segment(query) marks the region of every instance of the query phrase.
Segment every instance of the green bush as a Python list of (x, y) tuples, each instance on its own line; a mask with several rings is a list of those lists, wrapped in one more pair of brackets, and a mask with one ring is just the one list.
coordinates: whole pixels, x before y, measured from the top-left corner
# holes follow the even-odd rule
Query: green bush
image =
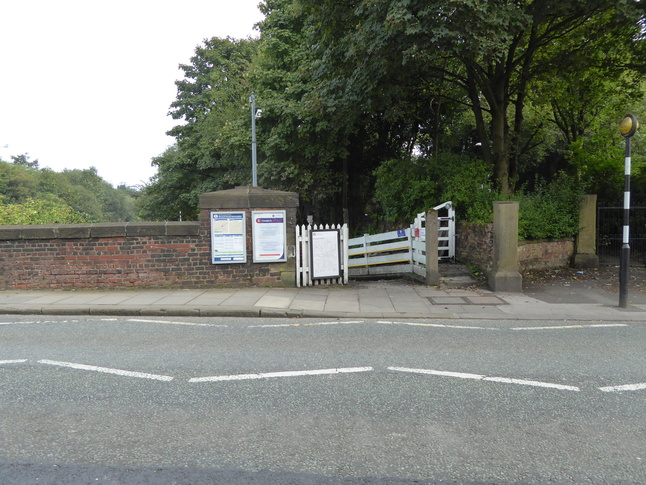
[(519, 209), (519, 238), (524, 240), (547, 239), (555, 239), (575, 236), (579, 229), (578, 225), (579, 203), (582, 192), (578, 185), (571, 177), (561, 173), (552, 183), (538, 182), (535, 190), (531, 193), (520, 192), (517, 198), (520, 202)]
[(0, 205), (0, 225), (21, 225), (44, 224), (65, 224), (95, 222), (88, 217), (78, 212), (73, 209), (63, 201), (59, 199), (46, 200), (29, 198), (24, 203), (6, 204)]
[(410, 158), (390, 160), (381, 164), (374, 172), (376, 178), (375, 191), (375, 201), (382, 211), (385, 219), (390, 222), (411, 222), (416, 214), (447, 201), (452, 201), (461, 219), (476, 222), (490, 222), (492, 218), (492, 202), (498, 198), (489, 181), (489, 167), (481, 160), (467, 156), (448, 153), (430, 158)]
[(572, 237), (578, 232), (578, 219), (579, 201), (582, 191), (573, 178), (561, 173), (550, 183), (537, 179), (532, 192), (523, 187), (515, 196), (503, 197), (494, 187), (490, 180), (490, 167), (480, 159), (448, 153), (434, 158), (413, 158), (387, 161), (375, 171), (376, 181), (376, 191), (375, 200), (383, 212), (383, 217), (389, 222), (410, 223), (416, 214), (448, 200), (453, 202), (458, 220), (481, 223), (493, 222), (493, 201), (519, 200), (519, 239), (542, 239)]
[(445, 154), (438, 157), (438, 163), (441, 167), (439, 174), (439, 185), (441, 189), (438, 203), (452, 200), (458, 219), (470, 222), (487, 223), (493, 221), (493, 202), (500, 199), (499, 193), (495, 190), (491, 181), (491, 170), (489, 165), (480, 159), (463, 155)]
[(375, 200), (383, 212), (384, 219), (390, 222), (405, 222), (410, 223), (418, 213), (423, 211), (440, 203), (437, 199), (438, 188), (433, 173), (433, 167), (426, 160), (419, 158), (407, 158), (385, 161), (373, 172), (376, 178), (375, 187)]

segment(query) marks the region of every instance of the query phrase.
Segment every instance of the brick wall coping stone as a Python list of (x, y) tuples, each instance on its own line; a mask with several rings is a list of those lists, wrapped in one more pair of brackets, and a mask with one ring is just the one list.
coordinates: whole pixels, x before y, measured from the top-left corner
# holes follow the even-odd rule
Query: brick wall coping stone
[(255, 187), (240, 186), (232, 189), (202, 194), (199, 200), (201, 209), (240, 209), (255, 208), (297, 208), (299, 204), (299, 198), (297, 193), (271, 190)]
[(119, 237), (156, 236), (199, 236), (200, 222), (189, 221), (183, 222), (172, 221), (170, 222), (139, 222), (117, 223), (73, 224), (14, 225), (0, 226), (0, 240), (25, 240), (48, 239), (73, 239)]

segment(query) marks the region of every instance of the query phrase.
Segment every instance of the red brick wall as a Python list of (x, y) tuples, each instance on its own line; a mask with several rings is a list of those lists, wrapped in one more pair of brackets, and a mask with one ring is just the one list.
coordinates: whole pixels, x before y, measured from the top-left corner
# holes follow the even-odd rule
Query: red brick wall
[(203, 211), (200, 222), (165, 223), (95, 224), (24, 226), (0, 226), (0, 289), (124, 287), (170, 287), (201, 288), (219, 286), (294, 286), (294, 281), (283, 281), (284, 273), (273, 264), (251, 264), (251, 229), (247, 228), (248, 264), (211, 265), (210, 220), (208, 211)]

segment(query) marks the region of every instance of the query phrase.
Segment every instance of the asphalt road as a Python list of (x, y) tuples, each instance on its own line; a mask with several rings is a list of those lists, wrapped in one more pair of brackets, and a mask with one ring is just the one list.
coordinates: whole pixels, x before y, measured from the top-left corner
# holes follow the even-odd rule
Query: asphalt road
[(642, 483), (646, 480), (646, 324), (535, 322), (325, 320), (0, 317), (0, 483), (191, 483)]

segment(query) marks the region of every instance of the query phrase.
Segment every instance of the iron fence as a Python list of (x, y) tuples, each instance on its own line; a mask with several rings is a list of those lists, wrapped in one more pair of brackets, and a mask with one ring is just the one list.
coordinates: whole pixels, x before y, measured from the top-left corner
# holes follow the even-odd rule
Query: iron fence
[[(619, 263), (622, 244), (623, 224), (623, 207), (598, 207), (597, 212), (597, 254), (601, 264)], [(646, 263), (646, 207), (639, 206), (630, 208), (630, 253), (631, 262), (637, 262)]]

